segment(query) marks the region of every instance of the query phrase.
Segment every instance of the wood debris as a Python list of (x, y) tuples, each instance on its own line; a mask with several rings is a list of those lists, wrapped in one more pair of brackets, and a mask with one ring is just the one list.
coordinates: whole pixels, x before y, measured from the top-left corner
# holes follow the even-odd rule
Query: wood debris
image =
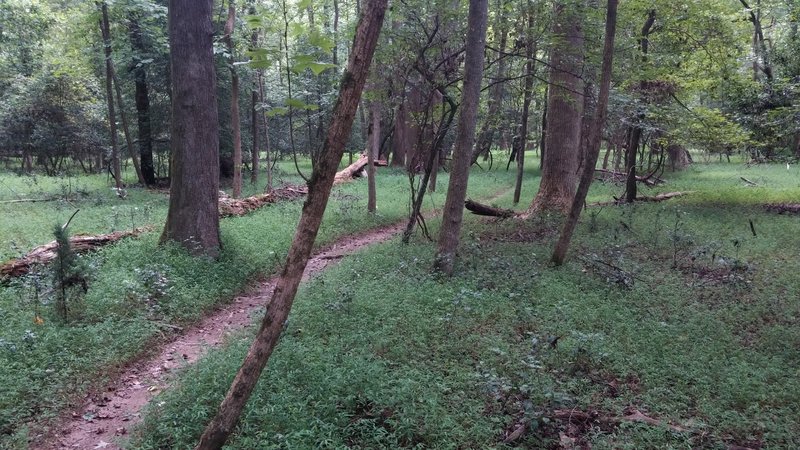
[(298, 186), (288, 185), (264, 194), (260, 194), (242, 199), (235, 199), (225, 196), (220, 196), (219, 203), (219, 211), (220, 217), (242, 216), (252, 211), (260, 208), (268, 204), (272, 204), (281, 201), (297, 199), (305, 196), (308, 192), (306, 186)]
[[(8, 261), (0, 266), (0, 281), (4, 282), (11, 278), (18, 277), (27, 274), (34, 266), (48, 263), (56, 258), (58, 245), (55, 240), (35, 248), (22, 257)], [(115, 242), (128, 237), (135, 237), (145, 232), (152, 230), (152, 227), (143, 227), (130, 230), (97, 235), (75, 235), (70, 238), (70, 244), (73, 251), (77, 253), (85, 253)]]
[[(345, 168), (335, 174), (334, 184), (338, 184), (344, 182), (360, 177), (365, 176), (365, 172), (368, 162), (368, 158), (366, 154), (362, 154), (357, 160)], [(384, 160), (375, 160), (374, 163), (375, 166), (383, 167), (388, 166), (388, 162)]]

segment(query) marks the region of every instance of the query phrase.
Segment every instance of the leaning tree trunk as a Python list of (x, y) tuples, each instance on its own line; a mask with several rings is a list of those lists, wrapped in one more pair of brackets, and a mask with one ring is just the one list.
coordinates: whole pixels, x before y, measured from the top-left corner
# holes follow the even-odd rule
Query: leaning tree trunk
[(218, 257), (220, 248), (218, 202), (219, 190), (219, 147), (218, 118), (213, 48), (212, 0), (170, 0), (168, 9), (171, 73), (172, 109), (171, 132), (171, 181), (168, 213), (164, 230), (161, 236), (161, 243), (169, 240), (177, 242), (193, 254)]
[(579, 185), (568, 215), (551, 259), (557, 266), (563, 264), (572, 237), (594, 176), (595, 168), (599, 155), (602, 138), (602, 132), (605, 125), (612, 72), (614, 43), (615, 35), (618, 0), (608, 0), (607, 9), (601, 80), (599, 96), (596, 107), (594, 118), (590, 125), (589, 139), (587, 141), (588, 147), (585, 153), (585, 161)]
[(558, 211), (564, 213), (568, 212), (575, 193), (580, 153), (583, 82), (580, 77), (583, 61), (583, 53), (582, 8), (578, 4), (575, 8), (560, 2), (555, 4), (555, 14), (552, 29), (556, 42), (550, 52), (550, 67), (545, 148), (546, 152), (542, 165), (542, 176), (539, 190), (530, 207), (530, 212), (548, 210)]
[(483, 57), (486, 40), (486, 34), (488, 11), (488, 0), (469, 0), (468, 29), (466, 39), (466, 53), (461, 107), (450, 177), (438, 242), (438, 248), (433, 267), (448, 275), (452, 275), (463, 217), (463, 206), (465, 201), (474, 140), (483, 68)]
[(108, 115), (112, 150), (111, 160), (113, 175), (115, 179), (115, 188), (122, 189), (121, 171), (117, 138), (116, 118), (113, 94), (113, 63), (111, 57), (111, 45), (108, 21), (107, 5), (104, 0), (101, 4), (102, 17), (100, 25), (103, 42), (105, 59), (106, 75), (106, 88)]
[(233, 33), (235, 21), (235, 6), (233, 1), (229, 2), (228, 16), (225, 27), (225, 34), (224, 39), (228, 50), (229, 58), (228, 62), (231, 75), (231, 124), (233, 143), (233, 171), (232, 190), (233, 198), (237, 198), (241, 197), (242, 182), (242, 160), (241, 137), (241, 130), (239, 108), (239, 78), (234, 65), (234, 56)]
[(330, 195), (335, 174), (346, 145), (377, 42), (388, 0), (368, 0), (358, 24), (347, 67), (342, 77), (338, 100), (334, 107), (322, 152), (309, 181), (309, 192), (301, 214), (300, 220), (282, 272), (276, 284), (270, 303), (259, 330), (216, 415), (206, 428), (197, 446), (197, 450), (220, 449), (231, 434), (266, 364), (280, 337), (283, 326), (288, 316), (309, 257)]

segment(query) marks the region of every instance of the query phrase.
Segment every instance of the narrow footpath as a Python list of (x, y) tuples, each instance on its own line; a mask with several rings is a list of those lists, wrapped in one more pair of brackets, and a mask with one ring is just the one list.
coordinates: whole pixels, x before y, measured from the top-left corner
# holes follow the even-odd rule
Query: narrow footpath
[[(227, 335), (234, 333), (251, 324), (256, 316), (260, 316), (273, 291), (277, 275), (266, 280), (257, 282), (241, 295), (170, 340), (162, 343), (154, 355), (133, 363), (121, 372), (117, 379), (101, 391), (95, 392), (59, 424), (57, 431), (42, 441), (31, 445), (32, 449), (48, 450), (63, 449), (121, 449), (115, 441), (127, 434), (141, 419), (141, 411), (155, 395), (168, 387), (176, 371), (199, 360), (209, 349), (221, 345)], [(315, 276), (344, 257), (372, 244), (387, 241), (402, 231), (406, 224), (402, 222), (356, 235), (344, 236), (335, 242), (316, 251), (309, 261), (304, 273), (304, 282)]]

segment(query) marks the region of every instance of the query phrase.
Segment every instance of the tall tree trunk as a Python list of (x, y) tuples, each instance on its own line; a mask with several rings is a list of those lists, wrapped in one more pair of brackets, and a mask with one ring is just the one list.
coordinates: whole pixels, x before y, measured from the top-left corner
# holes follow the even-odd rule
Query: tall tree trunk
[(442, 223), (439, 235), (437, 254), (434, 263), (434, 268), (448, 275), (452, 274), (460, 235), (470, 167), (472, 159), (472, 150), (475, 138), (475, 131), (483, 68), (483, 57), (486, 40), (486, 34), (488, 11), (488, 0), (469, 0), (468, 27), (466, 39), (466, 52), (461, 107), (461, 114), (459, 119), (447, 195), (444, 207)]
[(388, 0), (368, 0), (359, 21), (347, 67), (342, 77), (338, 99), (333, 110), (330, 124), (320, 157), (309, 182), (309, 192), (301, 214), (300, 220), (282, 272), (276, 284), (270, 303), (259, 330), (216, 415), (206, 428), (196, 448), (202, 450), (220, 449), (231, 434), (268, 360), (278, 341), (289, 313), (314, 243), (331, 190), (335, 173), (343, 155), (377, 42)]
[(103, 42), (105, 59), (106, 75), (106, 86), (107, 104), (112, 151), (111, 160), (113, 175), (115, 179), (115, 188), (122, 189), (121, 171), (117, 138), (116, 118), (113, 94), (113, 63), (111, 58), (112, 52), (108, 20), (107, 5), (105, 1), (100, 3), (102, 15), (100, 26)]
[(380, 136), (381, 132), (380, 119), (380, 108), (378, 103), (373, 101), (370, 105), (370, 115), (371, 122), (369, 126), (367, 152), (368, 162), (367, 166), (368, 182), (368, 213), (376, 213), (376, 182), (375, 177), (376, 173), (376, 169), (374, 164), (375, 158), (380, 149)]
[[(265, 190), (267, 192), (271, 192), (273, 185), (273, 172), (270, 143), (268, 117), (265, 110), (262, 114), (263, 121), (264, 137), (265, 161), (266, 168), (267, 182)], [(263, 73), (259, 70), (257, 76), (259, 88), (259, 99), (262, 103), (264, 101), (263, 84)]]
[(132, 48), (136, 54), (131, 68), (135, 85), (135, 104), (137, 112), (138, 142), (140, 166), (144, 182), (147, 186), (155, 185), (155, 173), (153, 161), (153, 144), (150, 119), (150, 113), (149, 92), (145, 67), (142, 62), (142, 56), (146, 50), (139, 23), (137, 17), (131, 14), (128, 19), (129, 35)]
[(526, 71), (524, 83), (523, 104), (523, 108), (518, 130), (518, 138), (515, 142), (516, 147), (514, 151), (516, 155), (517, 169), (513, 202), (516, 206), (520, 200), (524, 171), (524, 164), (525, 150), (527, 142), (530, 106), (532, 98), (534, 71), (534, 59), (536, 52), (536, 44), (533, 40), (533, 28), (534, 20), (532, 6), (529, 1), (528, 10), (526, 53)]
[(169, 206), (165, 227), (160, 242), (174, 241), (185, 247), (192, 254), (209, 256), (215, 258), (219, 255), (220, 247), (218, 201), (219, 189), (219, 150), (218, 117), (213, 49), (212, 0), (170, 0), (168, 12), (170, 51), (172, 104), (171, 135), (171, 180)]
[(231, 124), (233, 143), (233, 171), (232, 190), (233, 198), (237, 198), (241, 197), (242, 182), (242, 159), (241, 136), (241, 130), (239, 108), (239, 77), (234, 65), (235, 60), (234, 55), (233, 34), (235, 22), (235, 5), (233, 0), (229, 1), (228, 15), (225, 27), (225, 34), (224, 39), (228, 50), (229, 58), (228, 62), (231, 75)]
[(486, 117), (476, 140), (475, 148), (472, 157), (472, 164), (475, 164), (481, 155), (488, 156), (493, 142), (496, 131), (500, 123), (500, 118), (499, 111), (502, 104), (505, 91), (505, 84), (504, 80), (506, 71), (506, 58), (504, 54), (506, 48), (508, 31), (506, 24), (505, 14), (502, 13), (502, 9), (505, 5), (504, 1), (499, 0), (497, 5), (498, 9), (497, 22), (497, 29), (496, 33), (499, 33), (498, 51), (499, 49), (497, 66), (494, 79), (494, 84), (489, 88), (488, 109)]
[(134, 150), (133, 143), (130, 133), (126, 114), (125, 110), (118, 78), (114, 72), (113, 79), (117, 102), (126, 143), (139, 183), (146, 186), (146, 181), (144, 178), (139, 161), (138, 156)]
[(551, 260), (557, 265), (563, 264), (572, 237), (594, 176), (595, 168), (599, 155), (602, 138), (602, 134), (607, 115), (607, 109), (612, 71), (618, 0), (608, 0), (607, 8), (602, 68), (599, 97), (597, 103), (594, 116), (590, 126), (590, 130), (580, 182), (568, 216), (554, 250)]
[[(259, 173), (260, 141), (260, 136), (258, 114), (257, 106), (259, 102), (260, 68), (251, 90), (251, 124), (252, 138), (251, 161), (251, 173), (250, 182), (255, 186), (258, 182)], [(258, 45), (259, 30), (255, 29), (251, 35), (251, 46), (254, 50)], [(247, 12), (254, 16), (256, 12), (254, 4), (252, 2)]]
[[(636, 168), (636, 160), (642, 134), (642, 130), (640, 122), (644, 119), (644, 114), (640, 113), (636, 118), (636, 123), (629, 130), (628, 135), (625, 164), (626, 176), (627, 174), (626, 183), (625, 199), (628, 204), (634, 202), (637, 195)], [(656, 10), (653, 9), (648, 12), (648, 16), (642, 28), (639, 40), (642, 64), (646, 63), (649, 49), (649, 36), (652, 32), (656, 17)], [(641, 81), (641, 85), (644, 85), (645, 81)]]
[(561, 2), (554, 4), (555, 12), (552, 28), (553, 35), (556, 41), (550, 52), (550, 67), (545, 149), (540, 187), (531, 205), (530, 212), (548, 210), (552, 210), (567, 213), (575, 194), (580, 152), (583, 84), (580, 75), (583, 63), (583, 34), (582, 25), (583, 5), (568, 6)]
[(407, 118), (405, 102), (401, 102), (396, 111), (394, 117), (394, 128), (392, 140), (392, 153), (391, 166), (396, 167), (404, 167), (406, 163), (406, 159), (409, 145), (406, 124)]

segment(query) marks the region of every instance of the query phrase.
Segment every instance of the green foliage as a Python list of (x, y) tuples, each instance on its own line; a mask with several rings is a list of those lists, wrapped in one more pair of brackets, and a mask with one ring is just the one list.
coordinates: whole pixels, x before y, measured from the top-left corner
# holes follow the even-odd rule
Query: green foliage
[[(570, 436), (595, 448), (722, 448), (733, 445), (793, 449), (798, 443), (796, 349), (800, 341), (800, 309), (790, 294), (798, 289), (796, 248), (800, 244), (793, 217), (772, 216), (757, 204), (769, 190), (769, 201), (794, 199), (800, 192), (783, 165), (747, 169), (737, 164), (710, 164), (672, 177), (670, 189), (700, 191), (694, 195), (672, 203), (601, 209), (597, 215), (595, 233), (587, 233), (588, 222), (580, 227), (569, 264), (558, 269), (546, 265), (554, 235), (545, 220), (490, 222), (468, 217), (456, 277), (441, 280), (429, 270), (435, 248), (420, 240), (406, 247), (393, 240), (348, 258), (302, 288), (283, 336), (229, 446), (233, 448), (550, 448)], [(254, 329), (232, 337), (228, 344), (182, 374), (177, 385), (154, 402), (131, 448), (191, 447), (218, 404), (240, 363)], [(571, 425), (552, 419), (553, 410), (597, 411), (604, 417), (621, 417), (631, 408), (690, 430), (681, 434), (660, 426), (632, 423)], [(633, 274), (635, 283), (625, 288), (589, 262), (592, 253)], [(754, 189), (740, 185), (738, 177), (745, 171), (770, 187)], [(503, 444), (503, 438), (521, 421), (528, 429), (514, 444)], [(611, 186), (598, 185), (591, 197), (608, 198)], [(754, 218), (759, 236), (753, 238), (744, 217)], [(510, 194), (497, 202), (510, 207)]]
[(55, 315), (63, 324), (78, 317), (77, 304), (81, 301), (81, 297), (88, 291), (88, 285), (86, 267), (71, 247), (69, 234), (67, 230), (68, 224), (55, 224), (53, 233), (57, 244), (55, 259), (51, 265), (53, 277), (52, 285), (54, 300), (53, 304)]
[[(34, 418), (43, 423), (92, 386), (96, 387), (114, 375), (114, 369), (139, 356), (172, 329), (163, 324), (185, 325), (193, 322), (244, 288), (249, 281), (279, 270), (299, 216), (301, 202), (278, 203), (243, 217), (222, 219), (221, 227), (224, 249), (219, 261), (191, 257), (177, 245), (157, 246), (158, 235), (165, 212), (165, 198), (161, 193), (130, 187), (124, 206), (97, 176), (80, 178), (81, 188), (88, 194), (69, 203), (53, 202), (35, 203), (24, 207), (1, 205), (0, 235), (7, 256), (14, 256), (49, 239), (47, 232), (36, 232), (41, 227), (47, 228), (54, 218), (74, 211), (72, 204), (81, 207), (80, 220), (70, 225), (72, 231), (108, 232), (115, 207), (120, 211), (118, 228), (130, 228), (133, 218), (137, 226), (153, 224), (157, 229), (137, 239), (130, 239), (77, 258), (90, 266), (93, 279), (80, 303), (80, 315), (71, 316), (70, 326), (60, 326), (46, 315), (40, 323), (38, 309), (45, 300), (46, 273), (35, 273), (10, 285), (0, 285), (0, 314), (4, 319), (0, 337), (0, 449), (24, 437), (23, 424)], [(336, 187), (318, 238), (318, 245), (323, 245), (343, 235), (398, 222), (406, 216), (407, 180), (404, 172), (381, 169), (378, 190), (378, 215), (368, 214), (366, 210), (365, 179)], [(491, 195), (510, 183), (510, 174), (492, 172), (475, 175), (470, 192), (477, 198)], [(10, 188), (18, 195), (24, 196), (37, 189), (60, 190), (59, 179), (36, 178), (38, 184), (25, 184), (31, 178), (0, 176), (0, 188)], [(9, 241), (26, 233), (39, 236), (40, 242), (26, 241), (13, 250)], [(291, 163), (283, 162), (277, 172), (286, 181), (297, 182), (297, 178), (285, 175)], [(244, 194), (251, 195), (261, 191), (259, 187), (246, 184)], [(432, 205), (442, 205), (444, 193), (431, 196)], [(142, 213), (148, 206), (153, 210), (149, 218)], [(300, 162), (306, 170), (308, 160)]]

